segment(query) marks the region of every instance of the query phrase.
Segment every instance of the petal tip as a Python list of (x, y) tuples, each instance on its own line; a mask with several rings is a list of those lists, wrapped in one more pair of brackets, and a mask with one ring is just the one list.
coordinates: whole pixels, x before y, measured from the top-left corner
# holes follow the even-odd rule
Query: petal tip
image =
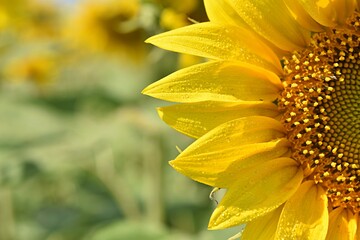
[(170, 166), (174, 168), (175, 170), (176, 168), (176, 164), (174, 164), (175, 160), (172, 160), (168, 162)]
[(209, 222), (208, 225), (208, 230), (219, 230), (228, 228), (230, 226), (224, 226), (224, 222), (218, 221), (220, 220), (216, 217), (217, 218), (211, 217)]
[(148, 38), (143, 42), (147, 43), (152, 44), (152, 40), (153, 40), (155, 36), (152, 36)]
[(140, 94), (147, 95), (146, 92), (147, 92), (146, 88), (142, 90), (141, 92), (142, 93)]
[(164, 112), (162, 107), (157, 107), (156, 109), (158, 114), (161, 120), (162, 119), (163, 121), (164, 117)]
[(233, 224), (235, 223), (231, 221), (227, 221), (230, 219), (224, 219), (224, 215), (226, 215), (225, 211), (225, 207), (221, 205), (218, 205), (216, 209), (213, 212), (210, 218), (208, 225), (208, 229), (211, 230), (218, 230), (225, 229), (236, 225), (238, 224)]
[(224, 229), (215, 225), (213, 225), (209, 223), (208, 228), (208, 230), (219, 230)]
[(153, 96), (151, 95), (152, 93), (151, 89), (153, 88), (152, 85), (152, 84), (144, 88), (141, 92), (141, 94), (149, 96)]
[(216, 225), (212, 218), (211, 218), (208, 224), (208, 230), (219, 230), (218, 225)]
[(168, 162), (171, 167), (178, 172), (179, 172), (185, 175), (185, 176), (189, 176), (184, 169), (181, 163), (181, 160), (179, 163), (179, 160), (175, 159), (173, 160), (172, 160)]

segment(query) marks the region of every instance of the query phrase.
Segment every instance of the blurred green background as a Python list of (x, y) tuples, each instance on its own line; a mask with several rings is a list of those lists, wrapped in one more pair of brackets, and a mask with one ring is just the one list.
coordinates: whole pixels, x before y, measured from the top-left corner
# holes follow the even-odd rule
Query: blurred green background
[(192, 181), (173, 170), (167, 162), (178, 155), (177, 146), (182, 150), (193, 141), (169, 128), (158, 118), (155, 107), (169, 104), (141, 95), (141, 90), (149, 84), (180, 68), (202, 61), (193, 57), (166, 52), (144, 43), (145, 39), (157, 33), (187, 25), (194, 21), (206, 21), (206, 14), (201, 0), (143, 0), (87, 0), (0, 0), (0, 236), (0, 240), (91, 240), (226, 239), (240, 230), (210, 231), (206, 230), (209, 217), (217, 204), (208, 198), (211, 188)]

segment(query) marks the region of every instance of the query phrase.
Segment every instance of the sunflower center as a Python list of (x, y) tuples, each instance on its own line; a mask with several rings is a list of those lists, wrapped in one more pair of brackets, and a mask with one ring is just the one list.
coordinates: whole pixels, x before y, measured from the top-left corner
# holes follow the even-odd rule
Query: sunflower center
[(284, 59), (284, 68), (285, 76), (283, 80), (284, 89), (279, 100), (279, 107), (283, 114), (282, 121), (288, 133), (288, 137), (292, 145), (292, 157), (300, 162), (305, 170), (306, 180), (313, 180), (324, 187), (327, 193), (330, 206), (350, 208), (355, 212), (360, 212), (360, 158), (359, 149), (360, 143), (359, 139), (360, 129), (359, 113), (360, 99), (360, 60), (359, 56), (360, 44), (360, 18), (358, 14), (349, 20), (346, 27), (342, 29), (334, 29), (328, 32), (318, 33), (313, 36), (309, 47), (299, 52), (294, 52), (292, 56)]

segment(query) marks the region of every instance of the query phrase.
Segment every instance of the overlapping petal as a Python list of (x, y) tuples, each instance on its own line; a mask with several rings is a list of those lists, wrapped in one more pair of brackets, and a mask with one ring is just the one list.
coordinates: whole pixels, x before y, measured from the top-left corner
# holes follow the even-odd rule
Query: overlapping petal
[(226, 0), (238, 13), (241, 18), (256, 32), (279, 48), (285, 50), (290, 51), (301, 48), (306, 46), (310, 39), (310, 32), (307, 30), (301, 27), (291, 15), (283, 1), (279, 0), (256, 1), (250, 0)]
[(350, 210), (339, 207), (330, 212), (329, 221), (329, 226), (327, 235), (326, 240), (354, 240), (355, 238), (356, 233), (357, 229), (357, 220), (355, 216)]
[(324, 27), (313, 19), (297, 0), (284, 0), (292, 15), (298, 23), (307, 29), (308, 29), (314, 32), (324, 31)]
[(282, 204), (293, 195), (299, 186), (303, 178), (302, 168), (292, 158), (278, 158), (242, 170), (237, 173), (238, 180), (232, 183), (225, 195), (213, 213), (210, 220), (209, 225), (209, 229), (220, 229), (230, 227), (251, 221), (264, 215), (274, 210)]
[(208, 17), (212, 22), (224, 24), (232, 24), (232, 25), (245, 27), (247, 26), (246, 22), (242, 19), (234, 8), (226, 1), (228, 0), (204, 0), (204, 3)]
[(312, 181), (307, 181), (302, 184), (298, 190), (286, 203), (280, 217), (275, 239), (296, 239), (319, 240), (324, 240), (327, 232), (329, 219), (327, 205), (327, 197), (325, 192), (321, 186), (317, 185)]
[(152, 84), (143, 90), (143, 93), (160, 99), (176, 102), (222, 101), (230, 102), (247, 100), (248, 101), (260, 101), (258, 100), (274, 101), (279, 95), (279, 93), (283, 86), (278, 76), (271, 72), (264, 69), (240, 62), (222, 61), (213, 61), (196, 65), (180, 70)]
[(254, 116), (265, 116), (274, 118), (280, 114), (275, 104), (269, 102), (259, 101), (226, 102), (220, 102), (207, 101), (203, 102), (180, 104), (159, 108), (158, 112), (162, 120), (175, 129), (191, 137), (198, 138), (214, 128), (228, 121), (243, 117)]
[(284, 134), (282, 125), (277, 121), (271, 118), (256, 116), (246, 117), (227, 122), (215, 128), (200, 138), (186, 149), (174, 160), (170, 163), (176, 170), (197, 181), (213, 186), (226, 188), (237, 179), (239, 171), (244, 168), (289, 154), (289, 146), (287, 141), (281, 138)]
[(336, 0), (332, 1), (328, 0), (319, 1), (307, 0), (297, 0), (313, 19), (319, 23), (327, 27), (336, 27), (337, 25), (341, 25), (345, 23), (346, 19), (353, 14), (356, 7), (356, 0)]
[(204, 0), (204, 4), (206, 9), (207, 14), (211, 22), (228, 25), (229, 24), (245, 28), (252, 32), (258, 38), (265, 43), (280, 57), (284, 56), (285, 52), (266, 39), (255, 31), (241, 18), (237, 11), (233, 7), (228, 0)]
[(244, 62), (257, 65), (273, 71), (278, 74), (283, 73), (278, 58), (271, 48), (270, 48), (247, 29), (230, 25), (222, 25), (210, 22), (204, 22), (177, 29), (154, 36), (145, 41), (167, 50), (194, 55), (216, 60), (232, 60)]
[(277, 227), (278, 221), (283, 208), (283, 206), (278, 207), (278, 208), (262, 217), (256, 219), (247, 224), (245, 229), (242, 235), (241, 240), (273, 240), (275, 236), (275, 234)]

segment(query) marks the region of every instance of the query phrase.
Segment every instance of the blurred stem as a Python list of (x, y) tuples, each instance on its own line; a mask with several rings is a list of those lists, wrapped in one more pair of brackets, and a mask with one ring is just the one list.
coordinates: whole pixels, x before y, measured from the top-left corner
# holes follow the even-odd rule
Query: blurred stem
[(114, 156), (112, 151), (113, 150), (109, 149), (101, 153), (96, 156), (96, 173), (99, 178), (110, 191), (113, 195), (117, 203), (123, 212), (126, 218), (136, 220), (141, 218), (141, 212), (137, 204), (136, 198), (132, 195), (128, 187), (124, 183), (119, 174), (115, 171)]
[(12, 195), (11, 190), (5, 187), (0, 189), (0, 240), (10, 240), (15, 239), (14, 235), (15, 231), (15, 225), (13, 212), (12, 199)]
[(142, 152), (143, 154), (143, 168), (144, 186), (147, 191), (143, 191), (147, 194), (145, 202), (145, 210), (146, 218), (151, 221), (160, 224), (163, 222), (164, 212), (163, 193), (163, 189), (162, 182), (163, 184), (162, 165), (161, 138), (160, 134), (145, 136), (143, 146), (145, 146)]

